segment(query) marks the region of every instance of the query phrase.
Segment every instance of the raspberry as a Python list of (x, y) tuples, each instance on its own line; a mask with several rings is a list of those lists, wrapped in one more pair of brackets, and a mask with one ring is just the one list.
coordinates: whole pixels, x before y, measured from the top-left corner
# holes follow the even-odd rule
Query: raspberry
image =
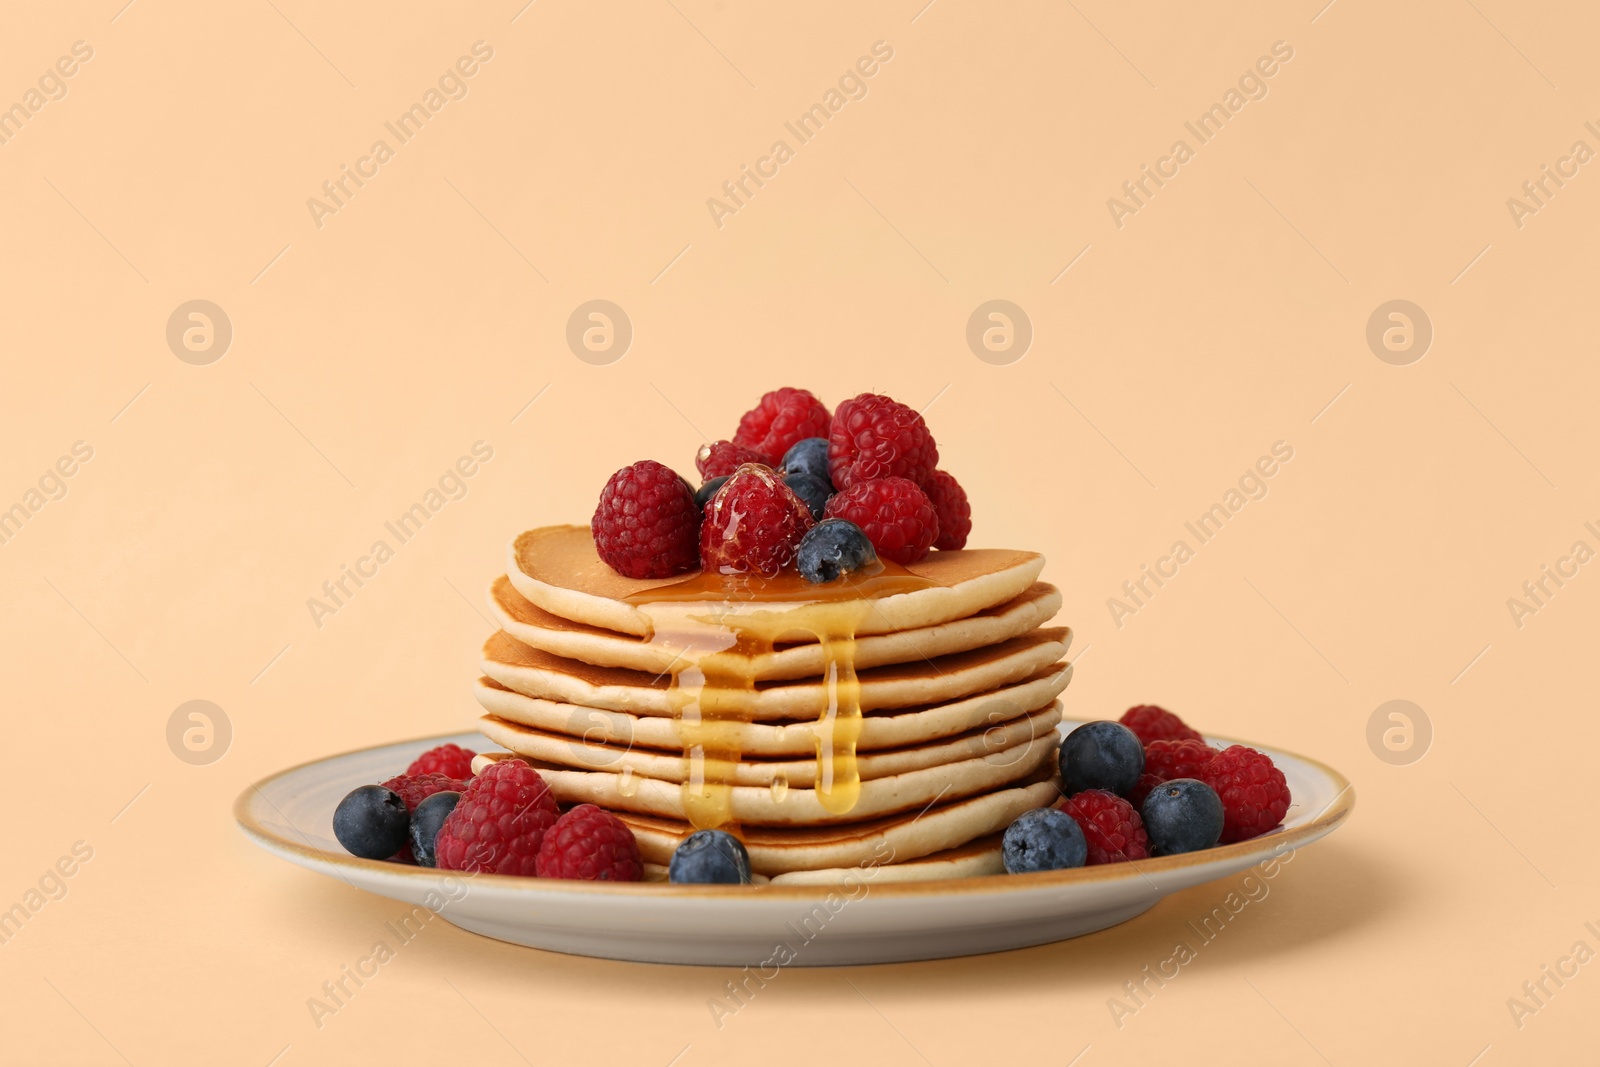
[(971, 529), (971, 510), (966, 493), (951, 474), (936, 469), (923, 485), (937, 516), (939, 531), (934, 547), (941, 550), (957, 550), (964, 547)]
[(814, 522), (811, 511), (768, 466), (749, 464), (739, 468), (708, 503), (700, 537), (700, 559), (703, 569), (713, 573), (730, 574), (751, 573), (773, 578), (793, 561), (801, 539)]
[(1223, 802), (1225, 824), (1219, 841), (1224, 844), (1250, 839), (1276, 827), (1280, 824), (1290, 804), (1290, 794), (1283, 774), (1264, 753), (1239, 745), (1234, 745), (1216, 754), (1203, 770), (1195, 776), (1212, 788)]
[(444, 822), (435, 838), (438, 869), (530, 876), (535, 875), (537, 854), (544, 836), (558, 819), (558, 805), (543, 779), (534, 768), (516, 758), (497, 761), (467, 784), (457, 805)]
[(463, 783), (473, 777), (471, 762), (477, 753), (449, 742), (429, 750), (414, 760), (405, 773), (411, 776), (433, 773), (442, 773)]
[(1144, 771), (1129, 798), (1136, 807), (1141, 805), (1150, 791), (1160, 783), (1180, 778), (1199, 778), (1201, 773), (1217, 754), (1217, 750), (1199, 740), (1180, 739), (1152, 741), (1145, 746), (1145, 762)]
[(643, 460), (617, 471), (606, 483), (591, 522), (591, 529), (599, 557), (620, 574), (635, 579), (661, 578), (694, 569), (697, 563), (697, 542), (701, 514), (689, 485), (668, 467), (651, 460)]
[(740, 465), (754, 463), (771, 466), (775, 460), (765, 454), (724, 440), (702, 445), (697, 454), (695, 464), (704, 482), (716, 477), (732, 474)]
[(1086, 866), (1149, 858), (1148, 837), (1139, 814), (1128, 801), (1102, 790), (1085, 790), (1062, 802), (1057, 806), (1072, 816), (1083, 831), (1088, 847)]
[(734, 444), (771, 457), (766, 462), (771, 465), (781, 459), (794, 444), (807, 438), (828, 436), (831, 417), (825, 405), (807, 390), (785, 387), (764, 394), (757, 406), (742, 416), (738, 429), (733, 438)]
[(878, 480), (857, 482), (854, 486), (829, 498), (824, 514), (824, 518), (843, 518), (860, 527), (874, 546), (879, 556), (903, 565), (909, 565), (926, 557), (939, 532), (939, 522), (933, 506), (926, 493), (912, 481), (901, 477), (887, 477)]
[(1120, 721), (1137, 735), (1147, 748), (1152, 742), (1160, 740), (1203, 740), (1202, 735), (1188, 726), (1176, 715), (1158, 706), (1152, 705), (1140, 705), (1128, 709), (1121, 717)]
[[(465, 782), (445, 773), (429, 772), (418, 772), (415, 766), (423, 761), (420, 757), (407, 773), (390, 779), (382, 784), (383, 788), (393, 791), (404, 800), (408, 813), (412, 813), (423, 799), (440, 792), (449, 791), (460, 791), (465, 788)], [(390, 859), (404, 863), (415, 863), (415, 858), (409, 841)], [(442, 751), (442, 747), (433, 751)], [(466, 769), (470, 777), (470, 768)]]
[(443, 773), (429, 772), (418, 774), (410, 772), (404, 775), (395, 776), (381, 785), (400, 795), (406, 804), (408, 812), (414, 811), (418, 803), (427, 797), (442, 791), (461, 791), (467, 786), (465, 782)]
[(874, 394), (862, 394), (840, 404), (833, 419), (829, 436), (829, 454), (831, 481), (842, 491), (860, 482), (901, 475), (920, 485), (926, 482), (938, 464), (938, 449), (921, 416), (914, 410), (887, 397)]
[(643, 873), (641, 854), (633, 832), (617, 817), (593, 804), (585, 803), (574, 808), (561, 817), (544, 837), (537, 856), (537, 872), (540, 877), (600, 881), (641, 881)]

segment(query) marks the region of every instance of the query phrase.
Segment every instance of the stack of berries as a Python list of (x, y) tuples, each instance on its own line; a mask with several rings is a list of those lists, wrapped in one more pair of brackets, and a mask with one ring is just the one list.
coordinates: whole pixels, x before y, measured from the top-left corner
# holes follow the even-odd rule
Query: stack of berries
[(632, 832), (619, 818), (592, 804), (580, 804), (563, 813), (542, 777), (527, 763), (514, 759), (500, 760), (473, 776), (473, 752), (449, 743), (424, 753), (406, 772), (379, 785), (364, 785), (350, 792), (336, 808), (333, 823), (336, 838), (351, 854), (368, 859), (385, 859), (446, 870), (584, 880), (639, 881), (644, 873), (639, 848)]
[(1013, 822), (1003, 837), (1003, 856), (1007, 871), (1014, 873), (1136, 860), (1193, 851), (1250, 839), (1280, 825), (1291, 799), (1284, 775), (1266, 754), (1237, 744), (1219, 752), (1176, 715), (1152, 704), (1130, 708), (1118, 722), (1103, 720), (1083, 724), (1066, 736), (1060, 751), (1061, 788), (1066, 798), (1058, 806), (1028, 812)]
[(920, 413), (885, 396), (865, 393), (843, 402), (833, 413), (809, 391), (786, 387), (766, 393), (741, 419), (732, 438), (702, 445), (695, 462), (703, 482), (698, 490), (667, 466), (647, 459), (615, 472), (604, 488), (590, 526), (600, 558), (622, 575), (640, 579), (662, 578), (697, 569), (720, 574), (774, 577), (793, 565), (807, 581), (822, 582), (874, 567), (879, 558), (907, 566), (923, 559), (932, 551), (964, 548), (971, 526), (970, 505), (955, 477), (937, 468), (938, 449)]

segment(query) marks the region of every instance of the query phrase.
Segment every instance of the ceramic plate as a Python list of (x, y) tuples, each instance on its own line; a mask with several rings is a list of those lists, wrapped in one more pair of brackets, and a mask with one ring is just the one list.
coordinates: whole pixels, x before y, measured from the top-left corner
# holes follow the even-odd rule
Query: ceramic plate
[(1196, 853), (1064, 871), (873, 885), (870, 869), (848, 886), (678, 886), (662, 883), (612, 884), (450, 873), (352, 857), (337, 844), (330, 825), (335, 805), (351, 788), (392, 778), (424, 750), (448, 740), (477, 749), (484, 739), (471, 733), (375, 747), (309, 763), (273, 775), (248, 788), (235, 802), (236, 819), (253, 842), (287, 860), (374, 893), (429, 908), (463, 929), (501, 940), (565, 953), (641, 962), (762, 967), (884, 963), (969, 955), (1043, 944), (1099, 930), (1138, 916), (1168, 894), (1242, 871), (1319, 839), (1344, 820), (1353, 808), (1354, 792), (1343, 775), (1313, 760), (1259, 745), (1285, 774), (1293, 802), (1282, 828), (1259, 838)]

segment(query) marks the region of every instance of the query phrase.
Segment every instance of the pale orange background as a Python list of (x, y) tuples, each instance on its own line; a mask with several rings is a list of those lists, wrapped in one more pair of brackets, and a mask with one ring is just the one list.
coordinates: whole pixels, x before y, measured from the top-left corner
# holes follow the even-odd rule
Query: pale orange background
[[(0, 104), (18, 99), (78, 39), (95, 54), (0, 152), (5, 218), (1, 506), (12, 504), (79, 439), (95, 454), (0, 553), (7, 716), (0, 907), (15, 902), (80, 839), (95, 855), (0, 953), (6, 1058), (15, 1062), (314, 1064), (409, 1052), (434, 1062), (581, 1062), (596, 1047), (643, 1065), (789, 1061), (1119, 1063), (1200, 1046), (1208, 1059), (1293, 1064), (1570, 1062), (1591, 1047), (1600, 976), (1587, 967), (1519, 1030), (1505, 1003), (1600, 921), (1587, 754), (1600, 742), (1580, 667), (1593, 647), (1600, 580), (1587, 567), (1519, 630), (1505, 602), (1600, 520), (1592, 314), (1600, 178), (1592, 162), (1519, 230), (1505, 202), (1600, 120), (1595, 14), (1487, 0), (1202, 5), (897, 3), (774, 6), (686, 0), (417, 5), (104, 1), (12, 11), (0, 40)], [(1314, 755), (1350, 775), (1361, 799), (1348, 825), (1298, 857), (1216, 942), (1119, 1030), (1106, 1003), (1239, 881), (1186, 891), (1111, 932), (1003, 956), (848, 971), (789, 971), (719, 1032), (706, 1009), (728, 972), (591, 961), (507, 946), (436, 923), (318, 1030), (305, 1003), (406, 909), (260, 853), (233, 828), (231, 799), (261, 775), (327, 753), (468, 727), (484, 589), (516, 530), (586, 517), (607, 474), (645, 455), (688, 469), (702, 436), (725, 437), (756, 394), (783, 383), (812, 387), (831, 403), (871, 387), (922, 408), (975, 505), (974, 543), (1041, 549), (1078, 639), (1069, 713), (1094, 718), (1158, 700), (1209, 729)], [(1295, 459), (1143, 609), (1118, 629), (1105, 603), (1279, 439)], [(347, 606), (315, 627), (305, 603), (479, 439), (495, 457)], [(454, 101), (319, 230), (305, 205), (479, 39), (495, 51)], [(1105, 203), (1281, 39), (1295, 58), (1121, 230)], [(881, 39), (895, 57), (720, 230), (704, 203)], [(1031, 351), (1009, 367), (979, 362), (963, 339), (972, 309), (993, 297), (1020, 304), (1036, 329)], [(571, 310), (598, 297), (626, 308), (636, 339), (620, 363), (581, 363), (563, 341)], [(1391, 367), (1366, 347), (1367, 316), (1395, 297), (1426, 308), (1436, 337), (1420, 363)], [(220, 762), (190, 767), (167, 749), (167, 716), (196, 697), (225, 708), (235, 737)], [(1420, 704), (1436, 732), (1425, 759), (1393, 767), (1367, 747), (1368, 716), (1394, 697)], [(164, 341), (172, 309), (199, 297), (224, 307), (236, 334), (211, 366), (181, 363)]]

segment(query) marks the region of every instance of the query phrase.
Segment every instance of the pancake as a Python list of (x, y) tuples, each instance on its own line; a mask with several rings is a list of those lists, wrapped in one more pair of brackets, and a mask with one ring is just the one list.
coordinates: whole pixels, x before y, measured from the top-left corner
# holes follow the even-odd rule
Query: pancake
[[(728, 819), (741, 825), (801, 828), (860, 822), (920, 809), (933, 801), (958, 799), (992, 792), (1055, 764), (1058, 736), (1047, 740), (1026, 738), (978, 757), (859, 782), (859, 792), (849, 810), (838, 813), (829, 810), (816, 789), (789, 787), (781, 793), (771, 787), (721, 786)], [(677, 819), (684, 819), (684, 788), (679, 784), (622, 773), (574, 770), (531, 759), (526, 760), (538, 769), (558, 801), (565, 805), (592, 803), (613, 813), (632, 812)]]
[(991, 834), (958, 847), (904, 862), (878, 865), (869, 868), (851, 867), (789, 872), (769, 879), (772, 883), (783, 885), (847, 885), (939, 880), (1005, 873), (1002, 850), (1003, 834)]
[[(682, 784), (693, 772), (688, 758), (631, 746), (614, 746), (541, 731), (486, 715), (479, 722), (480, 732), (493, 742), (534, 762), (578, 770), (604, 771)], [(866, 781), (978, 758), (1032, 741), (1056, 745), (1055, 726), (1062, 718), (1059, 701), (1024, 716), (925, 745), (858, 755), (856, 763), (860, 780)], [(732, 769), (731, 785), (769, 788), (779, 781), (787, 788), (812, 789), (818, 780), (819, 764), (816, 759), (795, 760), (751, 759), (746, 753)]]
[[(562, 657), (594, 665), (664, 674), (684, 661), (687, 649), (663, 635), (649, 641), (554, 615), (519, 594), (508, 576), (501, 576), (491, 586), (488, 605), (501, 628), (527, 646)], [(1012, 599), (969, 616), (930, 626), (856, 638), (853, 661), (858, 670), (881, 665), (909, 662), (975, 649), (1010, 639), (1041, 626), (1056, 614), (1061, 605), (1061, 593), (1052, 585), (1037, 582)], [(756, 680), (795, 679), (820, 675), (824, 666), (823, 647), (812, 640), (754, 655), (718, 653), (715, 666), (719, 671)], [(711, 656), (699, 661), (704, 668)]]
[[(1045, 667), (1020, 682), (944, 704), (892, 711), (882, 710), (864, 714), (857, 744), (858, 752), (909, 746), (945, 738), (981, 726), (993, 726), (1049, 704), (1067, 687), (1071, 677), (1071, 664), (1061, 663)], [(496, 718), (546, 732), (582, 738), (592, 742), (681, 753), (682, 740), (675, 720), (664, 716), (640, 716), (530, 697), (510, 690), (486, 677), (475, 684), (475, 694), (482, 708)], [(789, 723), (725, 723), (730, 743), (752, 758), (806, 755), (816, 752), (817, 724), (815, 719)]]
[[(874, 667), (858, 672), (861, 710), (913, 707), (946, 702), (1021, 681), (1064, 657), (1072, 637), (1068, 628), (1042, 628), (989, 647), (907, 664)], [(683, 703), (683, 693), (671, 691), (669, 676), (589, 665), (533, 649), (501, 631), (488, 638), (482, 653), (482, 672), (506, 688), (527, 696), (585, 707), (643, 715), (672, 716)], [(820, 679), (786, 683), (763, 682), (750, 689), (721, 693), (720, 705), (729, 714), (759, 722), (815, 718), (828, 706), (828, 692)]]
[[(647, 637), (654, 629), (647, 613), (628, 601), (685, 582), (685, 577), (643, 580), (625, 578), (599, 559), (587, 526), (545, 526), (519, 535), (508, 548), (507, 575), (515, 590), (534, 605), (560, 618), (624, 634)], [(873, 599), (870, 610), (854, 627), (857, 636), (923, 628), (966, 617), (1018, 597), (1036, 581), (1045, 564), (1042, 556), (1029, 552), (991, 548), (936, 552), (905, 570), (935, 585)], [(764, 612), (780, 611), (786, 601), (761, 601), (757, 607)], [(793, 605), (815, 601), (804, 587), (797, 587)]]
[[(739, 835), (749, 854), (753, 872), (775, 877), (792, 872), (845, 871), (837, 880), (844, 881), (852, 875), (869, 883), (875, 872), (959, 847), (1000, 832), (1024, 812), (1054, 803), (1061, 796), (1054, 777), (1017, 784), (968, 799), (940, 803), (892, 817), (852, 825), (791, 829), (745, 826)], [(616, 815), (633, 830), (645, 862), (664, 865), (691, 828), (681, 821), (619, 811)]]

